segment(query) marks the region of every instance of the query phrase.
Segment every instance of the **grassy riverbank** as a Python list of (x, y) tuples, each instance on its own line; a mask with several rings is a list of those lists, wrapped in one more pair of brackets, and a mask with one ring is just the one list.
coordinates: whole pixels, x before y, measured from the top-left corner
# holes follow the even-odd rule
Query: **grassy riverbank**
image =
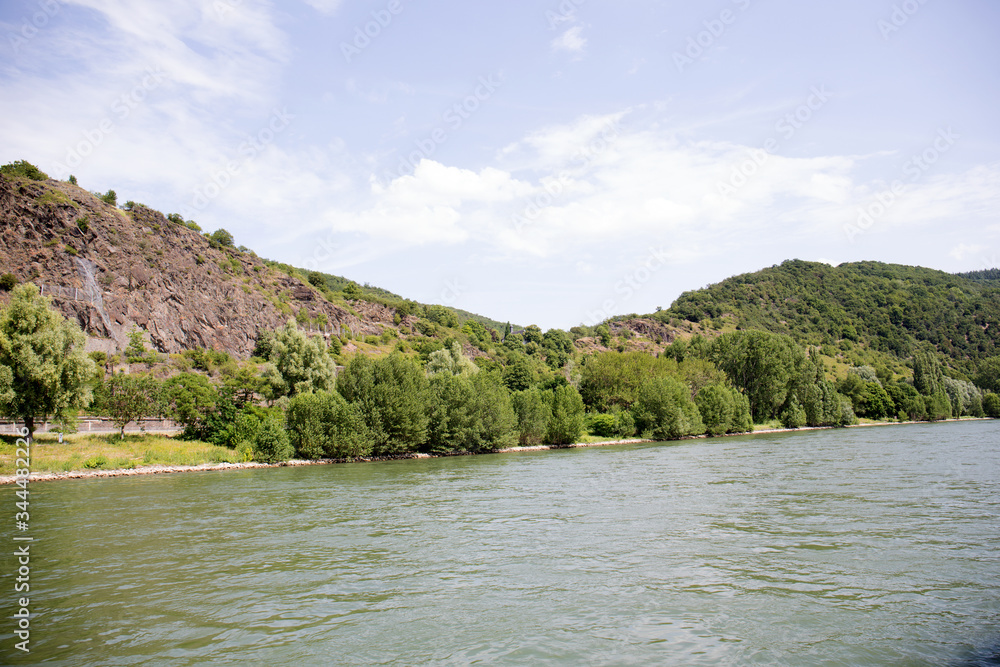
[[(56, 473), (76, 471), (126, 469), (149, 465), (194, 466), (208, 463), (239, 462), (243, 460), (235, 450), (196, 441), (184, 441), (160, 435), (126, 435), (123, 441), (118, 434), (78, 434), (66, 436), (62, 444), (58, 444), (58, 436), (54, 434), (40, 434), (33, 440), (31, 448), (31, 469), (33, 473)], [(15, 470), (16, 437), (2, 435), (0, 445), (0, 475), (13, 475)]]

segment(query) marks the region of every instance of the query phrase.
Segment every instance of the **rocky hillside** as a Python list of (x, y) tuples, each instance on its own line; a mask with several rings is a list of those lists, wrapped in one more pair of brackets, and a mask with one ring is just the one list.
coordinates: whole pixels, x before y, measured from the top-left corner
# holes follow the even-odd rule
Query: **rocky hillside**
[(329, 302), (312, 286), (272, 268), (254, 254), (213, 243), (201, 233), (169, 220), (163, 214), (138, 205), (125, 212), (75, 185), (51, 179), (43, 181), (0, 175), (0, 273), (12, 273), (19, 282), (34, 281), (65, 315), (77, 321), (88, 335), (88, 349), (110, 351), (123, 350), (133, 329), (144, 331), (148, 346), (167, 353), (193, 348), (217, 349), (246, 359), (253, 349), (259, 330), (277, 328), (293, 315), (306, 316), (320, 327), (337, 330), (347, 327), (354, 335), (378, 335), (385, 326), (393, 326), (394, 310), (379, 305), (360, 302), (344, 307)]

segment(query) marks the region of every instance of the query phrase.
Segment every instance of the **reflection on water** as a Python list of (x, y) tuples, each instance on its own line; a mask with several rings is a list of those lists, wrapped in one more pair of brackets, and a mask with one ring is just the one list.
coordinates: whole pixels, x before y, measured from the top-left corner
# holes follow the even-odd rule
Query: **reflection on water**
[(37, 530), (32, 575), (32, 654), (24, 663), (131, 665), (244, 664), (827, 664), (997, 665), (1000, 555), (1000, 422), (971, 422), (755, 436), (665, 444), (379, 463), (33, 484), (32, 521)]

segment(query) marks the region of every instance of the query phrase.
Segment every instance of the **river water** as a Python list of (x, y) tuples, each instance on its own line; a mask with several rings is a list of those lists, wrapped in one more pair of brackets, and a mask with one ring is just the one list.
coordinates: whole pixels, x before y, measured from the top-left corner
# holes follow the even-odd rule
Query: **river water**
[[(987, 665), (1000, 647), (1000, 421), (869, 428), (455, 458), (43, 483), (32, 484), (31, 654), (20, 657), (3, 628), (5, 664), (148, 665), (510, 664), (515, 665)], [(8, 555), (1, 584), (10, 592), (16, 566)]]

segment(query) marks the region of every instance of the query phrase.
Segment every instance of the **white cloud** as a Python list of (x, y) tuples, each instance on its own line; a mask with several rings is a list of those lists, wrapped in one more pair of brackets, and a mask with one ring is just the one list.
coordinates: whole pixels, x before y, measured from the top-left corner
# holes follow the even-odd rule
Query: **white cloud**
[(952, 248), (949, 254), (951, 257), (959, 261), (963, 261), (966, 257), (980, 253), (988, 248), (981, 244), (968, 244), (962, 243)]
[(312, 7), (321, 13), (328, 15), (334, 14), (339, 7), (343, 4), (343, 0), (304, 0), (305, 4)]
[(580, 26), (573, 26), (551, 42), (551, 47), (553, 51), (565, 51), (578, 54), (582, 53), (587, 43), (587, 39), (581, 36), (583, 28)]

